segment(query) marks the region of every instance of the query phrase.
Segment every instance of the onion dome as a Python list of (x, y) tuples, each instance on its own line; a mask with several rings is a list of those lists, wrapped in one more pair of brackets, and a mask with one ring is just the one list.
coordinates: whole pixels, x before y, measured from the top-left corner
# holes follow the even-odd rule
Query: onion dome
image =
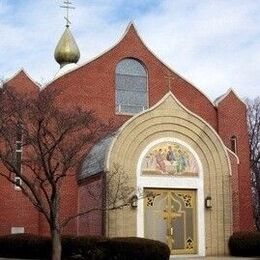
[(73, 63), (77, 63), (80, 57), (80, 52), (76, 42), (68, 26), (66, 26), (66, 28), (56, 47), (54, 56), (56, 61), (60, 64), (60, 67), (62, 67), (68, 64)]

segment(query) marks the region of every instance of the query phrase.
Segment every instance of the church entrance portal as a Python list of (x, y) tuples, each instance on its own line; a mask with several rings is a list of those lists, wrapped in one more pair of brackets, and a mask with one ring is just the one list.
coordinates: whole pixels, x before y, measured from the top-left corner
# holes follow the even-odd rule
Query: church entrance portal
[(197, 231), (196, 208), (196, 190), (170, 189), (147, 189), (145, 191), (147, 195), (144, 201), (144, 234), (146, 238), (159, 240), (166, 243), (170, 248), (172, 255), (176, 255), (197, 254)]

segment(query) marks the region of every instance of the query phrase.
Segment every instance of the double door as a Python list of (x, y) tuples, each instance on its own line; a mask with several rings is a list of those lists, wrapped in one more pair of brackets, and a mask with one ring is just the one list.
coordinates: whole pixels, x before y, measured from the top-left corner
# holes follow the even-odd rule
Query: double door
[(173, 189), (169, 190), (163, 189), (145, 189), (146, 197), (144, 201), (144, 229), (145, 237), (152, 239), (159, 240), (168, 244), (172, 255), (176, 255), (197, 254), (197, 231), (196, 208), (196, 190), (187, 190)]

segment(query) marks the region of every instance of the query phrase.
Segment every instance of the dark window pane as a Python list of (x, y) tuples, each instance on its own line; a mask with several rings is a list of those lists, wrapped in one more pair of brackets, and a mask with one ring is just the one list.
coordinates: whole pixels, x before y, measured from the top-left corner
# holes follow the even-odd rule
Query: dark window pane
[(19, 124), (17, 126), (17, 138), (16, 136), (17, 141), (22, 141), (22, 133), (23, 135), (22, 130), (22, 126), (23, 125)]
[(21, 173), (21, 167), (22, 153), (20, 152), (16, 152), (16, 167), (19, 173), (20, 171)]
[(231, 150), (235, 153), (237, 154), (237, 138), (234, 136), (232, 136), (231, 139)]
[(17, 186), (21, 185), (21, 179), (18, 177), (16, 177), (15, 180), (15, 182)]
[(16, 151), (21, 151), (22, 149), (22, 142), (18, 141), (16, 143)]
[(21, 173), (21, 168), (22, 152), (22, 140), (23, 136), (22, 125), (20, 124), (17, 125), (16, 142), (16, 167), (19, 173), (20, 171)]

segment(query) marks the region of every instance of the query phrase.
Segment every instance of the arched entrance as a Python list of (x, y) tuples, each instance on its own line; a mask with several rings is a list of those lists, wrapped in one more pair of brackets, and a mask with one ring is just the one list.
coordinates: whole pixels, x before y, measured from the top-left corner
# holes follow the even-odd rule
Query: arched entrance
[[(136, 193), (152, 191), (159, 194), (155, 199), (155, 206), (164, 212), (157, 213), (161, 216), (161, 228), (151, 234), (145, 223), (150, 219), (150, 213), (155, 215), (149, 207), (146, 200), (139, 200), (137, 210), (127, 208), (108, 214), (107, 219), (107, 236), (131, 236), (150, 237), (154, 236), (169, 243), (173, 254), (215, 255), (228, 253), (227, 242), (232, 230), (232, 209), (231, 204), (232, 200), (230, 176), (231, 170), (226, 148), (215, 130), (206, 122), (183, 106), (170, 92), (155, 106), (137, 115), (129, 120), (120, 128), (111, 145), (106, 160), (106, 170), (112, 170), (114, 164), (120, 165), (128, 175), (129, 186), (135, 189)], [(154, 168), (149, 156), (150, 152), (167, 152), (170, 145), (174, 151), (177, 144), (180, 149), (179, 159), (185, 153), (190, 154), (190, 168), (184, 168), (183, 164), (170, 159), (162, 162), (160, 154), (154, 155), (154, 160), (157, 160), (158, 168)], [(213, 206), (211, 210), (204, 208), (204, 203), (207, 196), (211, 196)], [(176, 233), (174, 229), (183, 230), (182, 240), (176, 241)], [(187, 196), (192, 202), (191, 207), (185, 205)], [(190, 220), (184, 217), (185, 213), (191, 215)], [(186, 221), (186, 225), (180, 224)]]
[(144, 194), (144, 199), (139, 201), (139, 206), (137, 212), (137, 235), (140, 236), (161, 241), (167, 243), (171, 250), (171, 255), (181, 255), (194, 254), (205, 255), (205, 230), (203, 197), (204, 199), (203, 170), (202, 165), (196, 152), (187, 144), (180, 139), (167, 137), (158, 139), (148, 145), (141, 154), (137, 167), (137, 186), (139, 191)]

